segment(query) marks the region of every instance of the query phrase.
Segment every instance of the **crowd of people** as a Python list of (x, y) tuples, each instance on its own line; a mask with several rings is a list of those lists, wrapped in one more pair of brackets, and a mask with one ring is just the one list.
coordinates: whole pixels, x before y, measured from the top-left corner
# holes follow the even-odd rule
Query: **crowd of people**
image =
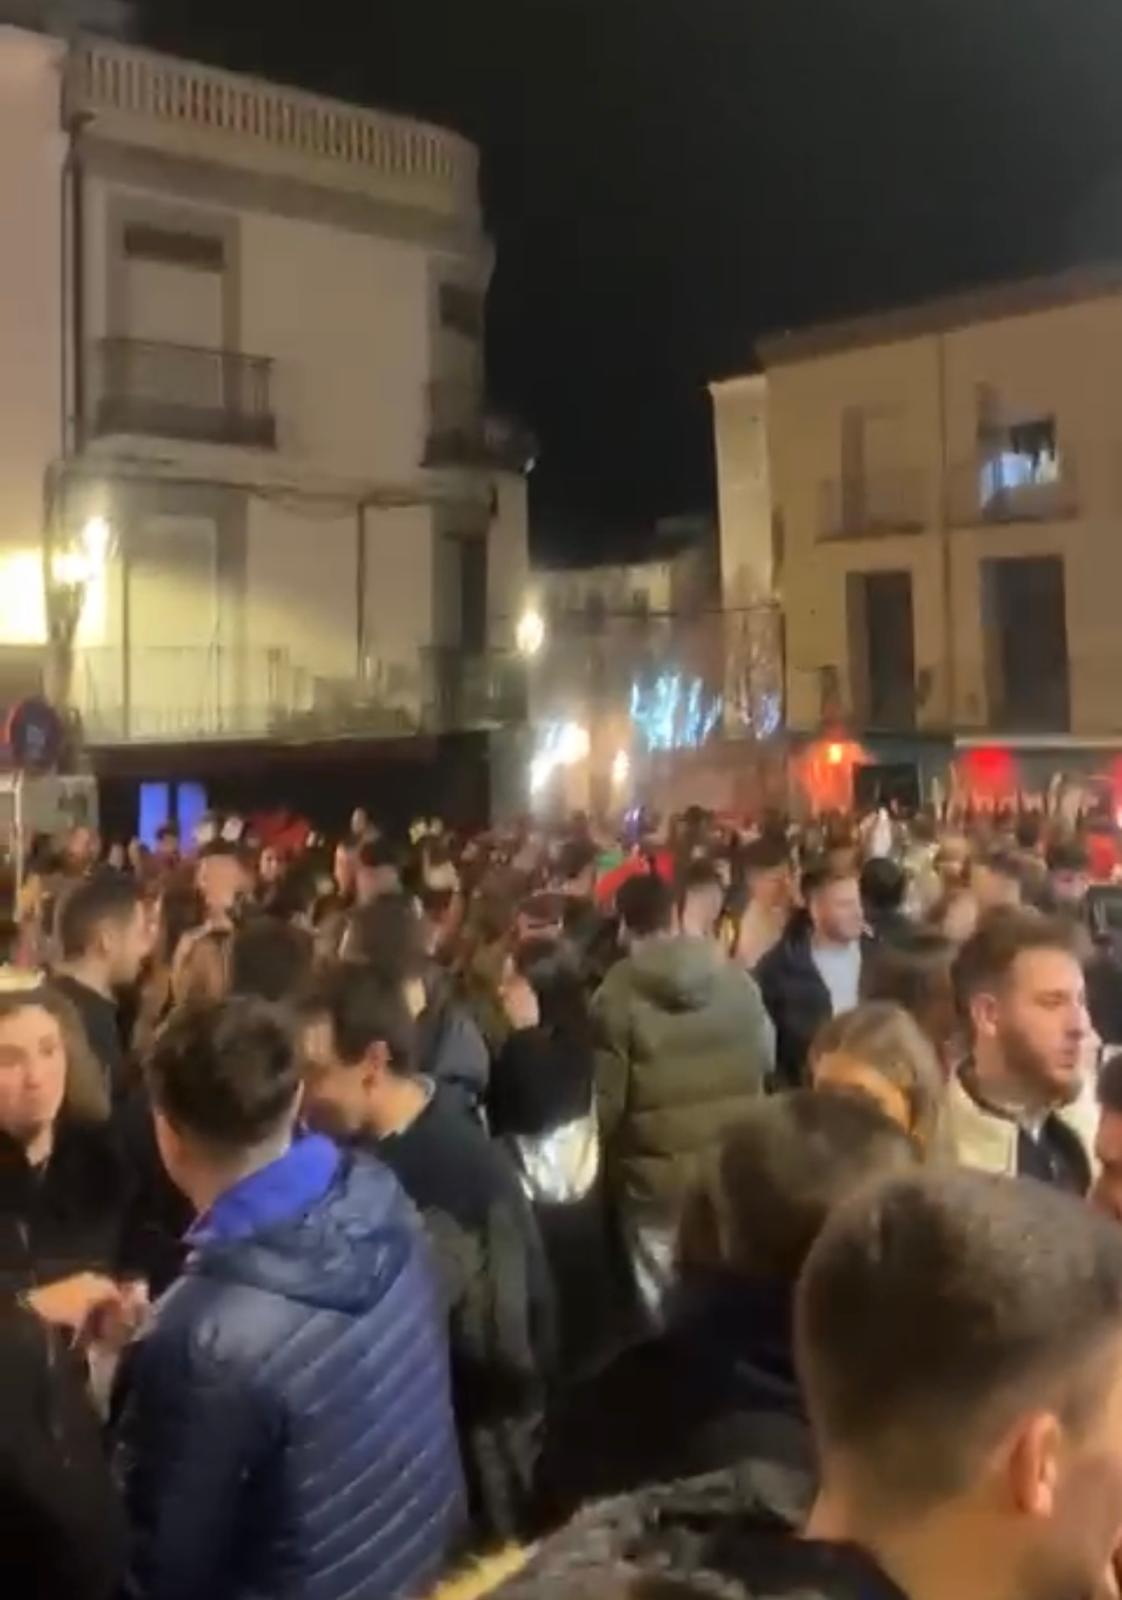
[(0, 1566), (13, 1594), (96, 1600), (423, 1600), (439, 1591), (523, 1600), (716, 1593), (765, 1600), (1108, 1600), (1122, 1566), (1122, 969), (1111, 930), (1112, 886), (1096, 882), (1086, 842), (1069, 822), (998, 812), (964, 826), (929, 816), (726, 822), (699, 811), (614, 832), (582, 817), (462, 838), (431, 822), (399, 844), (359, 809), (339, 844), (277, 851), (234, 823), (104, 851), (88, 828), (37, 846), (0, 936)]

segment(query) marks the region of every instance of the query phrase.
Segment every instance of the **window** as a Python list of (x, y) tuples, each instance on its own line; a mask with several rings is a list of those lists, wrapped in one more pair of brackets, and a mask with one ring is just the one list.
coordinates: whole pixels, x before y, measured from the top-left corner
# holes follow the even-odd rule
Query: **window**
[(439, 292), (439, 312), (441, 326), (473, 340), (482, 338), (484, 327), (484, 311), (483, 296), (474, 288), (452, 283), (442, 283)]
[(1055, 485), (1061, 481), (1061, 467), (1055, 419), (1050, 417), (1020, 423), (998, 431), (990, 440), (989, 452), (980, 469), (980, 494), (983, 507), (987, 507), (1004, 495), (1043, 486)]
[(141, 223), (126, 225), (124, 236), (124, 252), (127, 258), (140, 259), (193, 268), (198, 270), (222, 273), (225, 265), (225, 252), (223, 242), (220, 238), (172, 230)]

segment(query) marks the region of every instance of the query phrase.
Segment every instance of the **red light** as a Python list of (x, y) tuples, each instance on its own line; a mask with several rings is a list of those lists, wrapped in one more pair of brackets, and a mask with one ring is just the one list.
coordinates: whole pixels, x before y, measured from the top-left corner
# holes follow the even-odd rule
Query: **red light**
[(845, 758), (845, 751), (843, 746), (839, 743), (831, 743), (828, 747), (826, 752), (828, 764), (835, 767), (842, 765)]

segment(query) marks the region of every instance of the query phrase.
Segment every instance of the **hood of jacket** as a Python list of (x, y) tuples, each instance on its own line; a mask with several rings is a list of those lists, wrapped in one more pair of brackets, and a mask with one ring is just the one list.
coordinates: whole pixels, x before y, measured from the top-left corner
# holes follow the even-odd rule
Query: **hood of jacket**
[(630, 957), (631, 979), (635, 991), (661, 1009), (676, 1011), (701, 1011), (712, 1002), (725, 969), (725, 960), (716, 945), (706, 939), (678, 936), (670, 938), (658, 938), (642, 944)]
[(378, 1304), (417, 1248), (418, 1219), (393, 1173), (370, 1155), (353, 1151), (342, 1154), (335, 1176), (325, 1194), (304, 1212), (245, 1238), (207, 1242), (190, 1259), (185, 1271), (214, 1280), (256, 1288), (316, 1309), (360, 1315)]
[(720, 1580), (720, 1593), (738, 1592), (750, 1600), (904, 1600), (872, 1564), (851, 1549), (799, 1540), (796, 1535), (803, 1511), (787, 1497), (781, 1471), (747, 1464), (702, 1478), (663, 1485), (589, 1507), (541, 1545), (522, 1572), (491, 1593), (505, 1600), (552, 1600), (551, 1592), (573, 1594), (580, 1583), (588, 1593), (619, 1585), (620, 1577), (648, 1573), (693, 1584), (704, 1575)]

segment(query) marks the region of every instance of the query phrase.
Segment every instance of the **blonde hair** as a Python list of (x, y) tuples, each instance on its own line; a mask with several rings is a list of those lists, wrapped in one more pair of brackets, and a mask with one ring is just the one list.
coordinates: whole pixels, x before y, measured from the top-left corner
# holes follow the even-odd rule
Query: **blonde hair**
[(932, 1044), (913, 1017), (898, 1004), (873, 1001), (829, 1021), (817, 1034), (810, 1052), (811, 1074), (818, 1063), (830, 1055), (844, 1055), (880, 1076), (903, 1096), (909, 1113), (909, 1134), (928, 1158), (939, 1155), (946, 1147), (945, 1116), (945, 1080)]

